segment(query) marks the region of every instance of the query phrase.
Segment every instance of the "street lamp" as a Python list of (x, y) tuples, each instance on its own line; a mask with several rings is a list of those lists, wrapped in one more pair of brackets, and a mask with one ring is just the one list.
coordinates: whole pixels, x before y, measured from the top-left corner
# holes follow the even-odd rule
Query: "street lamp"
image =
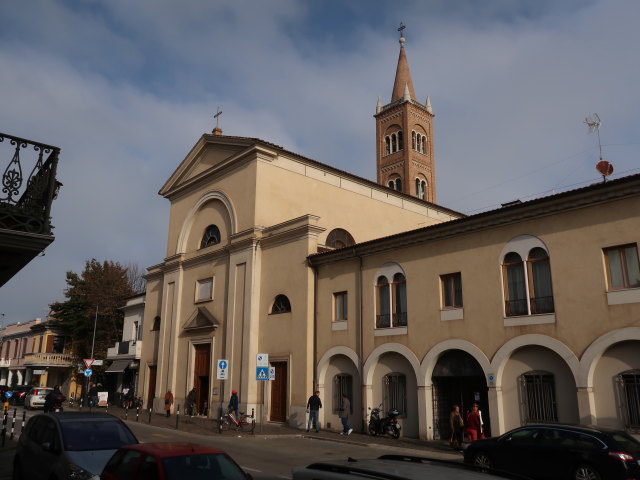
[[(94, 319), (94, 324), (92, 344), (91, 353), (91, 357), (89, 358), (93, 359), (94, 353), (95, 341), (97, 321), (98, 311), (98, 306), (96, 306), (96, 309)], [(88, 397), (89, 389), (89, 378), (91, 377), (85, 376), (85, 398), (87, 402), (87, 404), (91, 409), (91, 405), (89, 403), (89, 395)]]

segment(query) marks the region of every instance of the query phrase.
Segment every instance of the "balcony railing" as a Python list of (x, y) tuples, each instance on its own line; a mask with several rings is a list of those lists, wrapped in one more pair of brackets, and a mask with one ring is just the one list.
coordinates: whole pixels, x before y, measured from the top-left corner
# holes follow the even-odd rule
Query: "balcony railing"
[[(56, 172), (60, 148), (5, 134), (0, 132), (0, 142), (9, 148), (0, 149), (0, 228), (36, 234), (51, 235), (52, 231), (50, 215), (52, 201), (56, 196), (61, 183), (56, 181)], [(30, 155), (31, 151), (30, 146), (36, 154)]]
[(505, 310), (506, 316), (519, 316), (528, 315), (527, 304), (527, 299), (518, 299), (514, 300), (505, 300)]
[(531, 313), (533, 314), (554, 313), (554, 301), (553, 296), (547, 296), (546, 297), (530, 298)]
[(25, 354), (24, 361), (24, 365), (29, 366), (69, 366), (73, 365), (73, 354), (46, 353), (31, 353)]

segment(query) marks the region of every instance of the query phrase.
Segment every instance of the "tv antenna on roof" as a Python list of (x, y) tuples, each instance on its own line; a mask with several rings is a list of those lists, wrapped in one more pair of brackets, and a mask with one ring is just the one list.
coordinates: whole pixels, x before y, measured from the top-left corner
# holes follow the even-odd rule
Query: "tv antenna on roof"
[(597, 113), (595, 113), (587, 117), (586, 117), (584, 122), (588, 127), (589, 133), (597, 132), (598, 137), (599, 153), (599, 160), (596, 165), (596, 169), (603, 177), (603, 181), (606, 182), (606, 177), (613, 173), (613, 165), (609, 162), (604, 160), (603, 158), (601, 142), (599, 131), (599, 128), (601, 124), (601, 120)]

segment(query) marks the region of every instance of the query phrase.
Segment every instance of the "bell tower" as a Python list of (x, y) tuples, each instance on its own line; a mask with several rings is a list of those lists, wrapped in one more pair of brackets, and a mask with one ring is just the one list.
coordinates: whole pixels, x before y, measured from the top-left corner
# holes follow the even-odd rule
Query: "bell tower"
[(379, 96), (374, 117), (376, 121), (376, 153), (377, 183), (435, 204), (436, 198), (432, 121), (434, 116), (428, 96), (424, 104), (417, 102), (405, 50), (405, 39), (402, 32), (406, 28), (401, 22), (399, 30), (400, 34), (400, 50), (393, 89), (390, 103), (383, 105)]

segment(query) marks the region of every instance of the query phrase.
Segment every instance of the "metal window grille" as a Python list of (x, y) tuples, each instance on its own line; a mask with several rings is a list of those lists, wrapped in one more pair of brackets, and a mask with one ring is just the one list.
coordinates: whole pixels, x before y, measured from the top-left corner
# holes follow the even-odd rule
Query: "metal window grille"
[(529, 372), (522, 375), (520, 379), (523, 423), (542, 422), (557, 422), (556, 394), (555, 393), (555, 382), (553, 374), (546, 372)]
[(632, 370), (618, 375), (618, 384), (620, 388), (620, 397), (622, 405), (622, 411), (624, 418), (626, 428), (640, 428), (640, 370)]
[[(351, 402), (353, 401), (352, 392), (352, 376), (348, 374), (339, 374), (334, 377), (333, 399), (332, 412), (337, 415), (341, 405), (342, 394), (345, 393)], [(351, 411), (348, 413), (351, 414), (354, 407), (351, 407)]]
[(384, 386), (384, 394), (383, 403), (384, 411), (386, 412), (393, 408), (397, 409), (403, 418), (406, 414), (406, 379), (405, 375), (397, 373), (392, 373), (385, 376), (383, 380)]

